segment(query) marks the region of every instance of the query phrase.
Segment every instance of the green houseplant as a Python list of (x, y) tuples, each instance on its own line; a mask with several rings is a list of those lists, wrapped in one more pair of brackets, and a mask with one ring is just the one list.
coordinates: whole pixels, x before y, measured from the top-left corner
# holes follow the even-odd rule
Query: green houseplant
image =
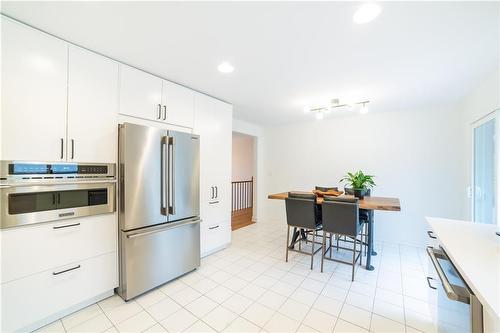
[(374, 177), (373, 175), (369, 175), (365, 174), (360, 170), (354, 173), (348, 172), (339, 182), (346, 182), (347, 185), (351, 187), (354, 192), (354, 196), (358, 198), (363, 199), (368, 189), (372, 188), (376, 185), (373, 179)]

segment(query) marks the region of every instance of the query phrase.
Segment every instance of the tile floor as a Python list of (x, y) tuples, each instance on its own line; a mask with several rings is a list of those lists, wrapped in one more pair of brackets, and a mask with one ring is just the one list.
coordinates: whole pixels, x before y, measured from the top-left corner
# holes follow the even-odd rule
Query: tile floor
[(373, 257), (374, 271), (357, 270), (355, 282), (350, 282), (350, 266), (329, 262), (325, 263), (325, 272), (320, 273), (320, 253), (315, 258), (315, 266), (313, 270), (308, 269), (310, 257), (291, 252), (288, 264), (284, 259), (285, 251), (286, 228), (283, 224), (257, 223), (233, 232), (231, 246), (203, 259), (199, 269), (126, 303), (117, 295), (111, 297), (42, 328), (41, 332), (258, 332), (436, 332), (435, 320), (436, 296), (426, 283), (427, 259), (424, 249), (387, 243), (376, 244), (377, 256)]

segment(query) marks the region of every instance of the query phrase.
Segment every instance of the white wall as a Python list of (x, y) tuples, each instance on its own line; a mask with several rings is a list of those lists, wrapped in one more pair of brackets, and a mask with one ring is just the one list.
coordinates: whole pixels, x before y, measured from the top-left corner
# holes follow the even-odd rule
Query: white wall
[[(295, 190), (311, 190), (316, 185), (335, 186), (346, 171), (361, 169), (376, 176), (377, 187), (373, 190), (375, 195), (401, 198), (402, 212), (375, 212), (375, 239), (425, 246), (427, 241), (425, 216), (434, 216), (463, 219), (464, 160), (461, 116), (459, 107), (428, 110), (420, 110), (349, 116), (267, 128), (264, 135), (265, 145), (264, 168), (265, 172), (261, 180), (265, 187), (265, 194)], [(285, 221), (284, 201), (264, 200), (265, 204), (263, 213), (264, 219)]]
[(255, 167), (254, 158), (254, 137), (248, 135), (244, 135), (233, 132), (232, 141), (232, 181), (236, 181), (249, 180), (254, 176)]

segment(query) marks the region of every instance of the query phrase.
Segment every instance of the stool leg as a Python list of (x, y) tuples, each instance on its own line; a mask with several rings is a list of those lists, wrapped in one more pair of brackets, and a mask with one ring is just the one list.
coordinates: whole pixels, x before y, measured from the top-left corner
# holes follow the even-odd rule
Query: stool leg
[[(324, 257), (326, 253), (326, 234), (323, 230), (322, 247), (324, 248), (322, 248), (321, 265), (321, 272), (323, 272)], [(331, 233), (330, 235), (330, 243), (331, 241)], [(331, 242), (330, 245), (331, 247)]]
[(287, 233), (286, 250), (286, 262), (288, 262), (289, 245), (290, 231), (290, 227), (291, 226), (287, 225)]
[(313, 268), (314, 252), (314, 248), (315, 240), (316, 230), (312, 233), (312, 237), (313, 239), (311, 245), (312, 250), (311, 251), (311, 265), (310, 269), (312, 270)]
[(360, 266), (362, 266), (363, 249), (363, 239), (361, 236), (360, 247)]
[(352, 281), (354, 281), (354, 272), (355, 266), (356, 250), (356, 245), (357, 239), (358, 238), (354, 237), (354, 246), (353, 250), (352, 267)]

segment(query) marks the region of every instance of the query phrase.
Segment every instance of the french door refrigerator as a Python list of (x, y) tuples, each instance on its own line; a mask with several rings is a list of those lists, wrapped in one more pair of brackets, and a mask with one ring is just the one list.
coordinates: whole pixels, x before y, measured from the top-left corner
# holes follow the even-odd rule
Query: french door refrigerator
[(200, 265), (199, 172), (199, 136), (191, 134), (171, 131), (128, 123), (119, 125), (119, 247), (120, 278), (118, 292), (124, 300), (129, 300), (168, 281), (195, 269)]

